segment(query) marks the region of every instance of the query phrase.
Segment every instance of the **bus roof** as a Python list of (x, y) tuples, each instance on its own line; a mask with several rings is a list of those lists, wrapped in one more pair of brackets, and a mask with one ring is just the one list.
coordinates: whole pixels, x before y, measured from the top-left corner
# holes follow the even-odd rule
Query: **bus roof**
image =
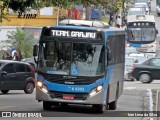
[(127, 22), (143, 22), (141, 21), (146, 22), (154, 22), (155, 24), (155, 19), (153, 15), (130, 15), (129, 17), (128, 15)]
[(82, 26), (87, 27), (102, 28), (109, 28), (109, 24), (105, 22), (101, 21), (97, 21), (83, 20), (76, 20), (67, 19), (60, 21), (59, 24), (61, 26), (67, 25), (66, 26), (68, 25), (73, 26)]

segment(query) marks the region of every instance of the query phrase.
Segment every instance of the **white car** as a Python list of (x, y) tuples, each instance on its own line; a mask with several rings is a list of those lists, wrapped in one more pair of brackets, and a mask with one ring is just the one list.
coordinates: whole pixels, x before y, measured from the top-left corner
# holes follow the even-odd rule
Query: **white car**
[(132, 7), (134, 8), (129, 8), (127, 16), (128, 14), (128, 16), (133, 15), (145, 15), (145, 8), (141, 7)]
[(130, 73), (131, 70), (132, 72), (132, 68), (133, 64), (137, 62), (136, 58), (134, 57), (127, 57), (129, 56), (125, 57), (125, 72), (124, 76), (125, 80), (129, 80), (134, 81), (134, 79), (129, 76), (128, 73)]
[(135, 3), (147, 3), (151, 11), (151, 0), (135, 0)]
[(136, 53), (137, 52), (136, 48), (132, 47), (128, 47), (126, 48), (125, 49), (125, 54), (128, 55), (131, 53)]
[(158, 4), (157, 3), (156, 9), (157, 15), (160, 16), (160, 5)]
[[(34, 57), (30, 57), (32, 58), (25, 58), (20, 61), (25, 62), (26, 62), (30, 64), (31, 64), (35, 69), (37, 64), (35, 63)], [(38, 57), (35, 58), (36, 60), (37, 58)]]
[(132, 57), (133, 57), (137, 60), (136, 63), (140, 63), (145, 61), (148, 57), (144, 54), (146, 53), (131, 53), (127, 56)]
[(155, 53), (146, 53), (144, 54), (148, 57), (146, 58), (150, 58), (157, 57), (157, 54)]
[(151, 14), (150, 13), (150, 11), (147, 3), (136, 3), (135, 2), (134, 7), (144, 7), (147, 15)]

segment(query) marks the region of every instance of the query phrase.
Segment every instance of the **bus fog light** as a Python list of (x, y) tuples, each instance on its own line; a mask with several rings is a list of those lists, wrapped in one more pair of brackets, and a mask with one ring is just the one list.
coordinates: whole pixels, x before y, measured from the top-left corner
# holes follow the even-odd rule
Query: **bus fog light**
[(38, 80), (37, 85), (40, 87), (44, 86), (43, 85), (43, 83), (39, 81)]
[(94, 89), (90, 92), (90, 96), (92, 96), (96, 94), (97, 92), (96, 93), (96, 88)]
[(101, 84), (100, 86), (99, 86), (95, 89), (97, 89), (97, 92), (101, 91), (103, 87)]
[(43, 85), (42, 90), (44, 93), (48, 93), (48, 91), (47, 87)]

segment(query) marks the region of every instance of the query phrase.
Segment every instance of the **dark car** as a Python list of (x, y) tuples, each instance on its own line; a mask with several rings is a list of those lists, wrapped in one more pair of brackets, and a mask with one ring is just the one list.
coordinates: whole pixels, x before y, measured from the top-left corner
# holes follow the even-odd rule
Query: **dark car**
[(132, 70), (129, 75), (138, 80), (142, 82), (143, 83), (149, 83), (153, 81), (155, 79), (160, 79), (160, 58), (152, 58), (148, 59), (142, 63), (138, 64), (134, 64), (132, 68)]
[(30, 64), (22, 62), (16, 61), (4, 60), (0, 60), (0, 88), (1, 92), (5, 94), (8, 93), (9, 90), (25, 90), (23, 91), (27, 94), (31, 94), (34, 90), (35, 86), (35, 80), (34, 82), (35, 74), (34, 69)]

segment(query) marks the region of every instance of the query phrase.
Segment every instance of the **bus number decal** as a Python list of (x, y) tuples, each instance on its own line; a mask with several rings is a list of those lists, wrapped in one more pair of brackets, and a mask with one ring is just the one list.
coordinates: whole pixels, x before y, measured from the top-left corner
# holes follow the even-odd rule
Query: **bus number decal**
[(90, 38), (95, 39), (96, 37), (96, 33), (94, 32), (87, 32), (73, 31), (68, 31), (60, 30), (62, 31), (58, 30), (52, 30), (52, 34), (53, 36), (66, 37), (71, 37), (75, 38), (73, 37), (84, 38)]

